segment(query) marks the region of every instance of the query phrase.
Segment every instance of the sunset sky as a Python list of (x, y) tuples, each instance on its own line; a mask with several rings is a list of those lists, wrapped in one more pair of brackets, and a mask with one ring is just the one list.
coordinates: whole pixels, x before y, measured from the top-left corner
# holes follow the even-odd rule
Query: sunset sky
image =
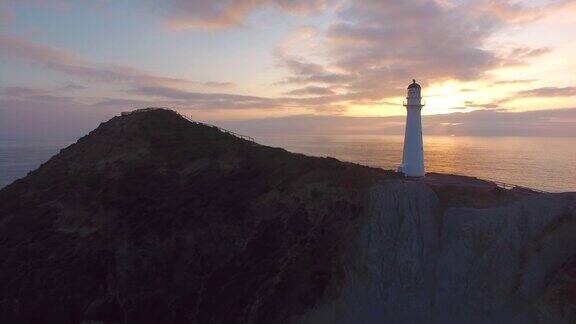
[(169, 106), (200, 120), (240, 127), (247, 131), (266, 125), (308, 125), (306, 129), (353, 123), (358, 131), (364, 124), (370, 132), (397, 133), (405, 112), (402, 103), (406, 87), (414, 77), (421, 83), (426, 104), (423, 113), (430, 116), (424, 119), (425, 129), (439, 129), (438, 134), (474, 135), (471, 125), (488, 125), (479, 135), (500, 124), (498, 135), (511, 127), (519, 130), (511, 135), (536, 135), (569, 136), (576, 126), (576, 1), (559, 0), (553, 1), (349, 0), (240, 0), (236, 1), (174, 0), (75, 1), (69, 0), (0, 0), (0, 136), (73, 134), (87, 131), (120, 111), (151, 106)]

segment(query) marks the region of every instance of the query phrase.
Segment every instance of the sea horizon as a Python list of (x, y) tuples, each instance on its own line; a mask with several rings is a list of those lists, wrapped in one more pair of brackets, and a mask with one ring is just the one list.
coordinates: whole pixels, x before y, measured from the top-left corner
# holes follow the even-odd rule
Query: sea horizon
[[(424, 142), (426, 172), (432, 172), (461, 175), (512, 184), (550, 192), (567, 192), (576, 191), (576, 145), (576, 137), (506, 136), (449, 136), (425, 135)], [(403, 135), (315, 134), (260, 134), (244, 134), (254, 137), (259, 144), (283, 148), (291, 152), (320, 157), (331, 157), (344, 161), (390, 170), (395, 170), (402, 161)], [(0, 189), (36, 169), (62, 149), (76, 142), (78, 138), (68, 137), (56, 138), (17, 138), (0, 140)]]

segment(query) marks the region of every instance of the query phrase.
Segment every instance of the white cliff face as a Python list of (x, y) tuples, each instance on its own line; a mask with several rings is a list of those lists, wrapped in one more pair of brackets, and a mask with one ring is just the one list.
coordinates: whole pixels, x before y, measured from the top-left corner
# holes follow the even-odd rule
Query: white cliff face
[(418, 183), (396, 183), (391, 185), (374, 187), (371, 194), (371, 219), (361, 230), (355, 243), (343, 257), (345, 272), (340, 297), (329, 301), (305, 316), (304, 323), (498, 323), (563, 322), (540, 299), (547, 285), (556, 272), (568, 259), (576, 254), (576, 194), (537, 195), (507, 206), (487, 209), (453, 208), (441, 211), (435, 194), (428, 186)]

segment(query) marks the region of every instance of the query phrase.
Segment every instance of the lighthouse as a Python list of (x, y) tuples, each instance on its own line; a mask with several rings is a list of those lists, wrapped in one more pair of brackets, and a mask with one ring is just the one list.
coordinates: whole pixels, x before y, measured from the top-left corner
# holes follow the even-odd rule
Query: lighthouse
[(403, 103), (407, 111), (407, 116), (406, 121), (402, 163), (399, 169), (406, 177), (423, 177), (425, 174), (424, 162), (423, 141), (422, 134), (421, 111), (423, 105), (421, 101), (421, 86), (414, 80), (408, 87), (407, 102)]

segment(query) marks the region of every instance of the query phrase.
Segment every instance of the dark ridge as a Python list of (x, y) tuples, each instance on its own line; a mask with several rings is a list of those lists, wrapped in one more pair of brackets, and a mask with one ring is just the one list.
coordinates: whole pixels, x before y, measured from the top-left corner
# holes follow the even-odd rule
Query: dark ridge
[(336, 262), (343, 243), (365, 215), (364, 190), (373, 182), (399, 178), (396, 173), (342, 162), (329, 158), (314, 158), (256, 144), (223, 132), (216, 128), (193, 123), (170, 110), (150, 110), (113, 118), (56, 155), (38, 169), (0, 191), (0, 323), (76, 323), (89, 320), (140, 323), (237, 323), (249, 321), (259, 323), (284, 322), (310, 308), (329, 288), (329, 282), (342, 273)]

